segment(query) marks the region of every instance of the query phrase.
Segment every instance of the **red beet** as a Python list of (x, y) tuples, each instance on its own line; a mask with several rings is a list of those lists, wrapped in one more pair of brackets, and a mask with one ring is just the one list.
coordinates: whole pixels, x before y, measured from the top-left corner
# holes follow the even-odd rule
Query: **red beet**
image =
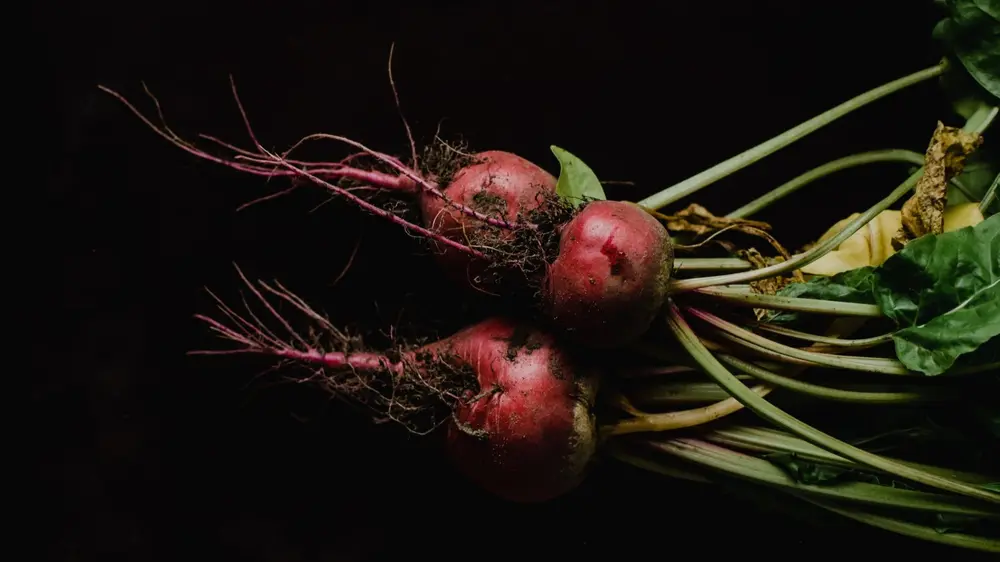
[[(577, 361), (548, 334), (532, 326), (501, 318), (487, 319), (439, 341), (393, 355), (350, 350), (348, 338), (289, 291), (260, 283), (259, 288), (242, 278), (268, 312), (291, 334), (285, 342), (260, 323), (261, 313), (241, 315), (219, 303), (231, 326), (200, 315), (221, 337), (239, 344), (238, 350), (199, 353), (255, 353), (268, 355), (309, 367), (310, 378), (339, 395), (370, 406), (379, 417), (399, 421), (415, 432), (418, 426), (429, 431), (447, 423), (447, 447), (459, 470), (475, 483), (505, 499), (523, 502), (544, 501), (573, 489), (583, 477), (597, 444), (593, 407), (597, 388), (597, 374)], [(340, 351), (327, 351), (299, 335), (264, 297), (265, 290), (300, 311), (314, 324), (310, 332), (327, 334)]]
[(481, 390), (497, 389), (479, 399), (459, 404), (454, 422), (449, 426), (448, 440), (451, 456), (464, 474), (485, 489), (508, 500), (524, 502), (544, 501), (573, 489), (582, 480), (597, 443), (593, 406), (597, 381), (595, 374), (584, 372), (553, 340), (551, 336), (532, 327), (519, 325), (503, 319), (491, 319), (472, 326), (431, 347), (454, 355), (474, 368)]
[(612, 201), (596, 201), (589, 204), (561, 230), (559, 255), (549, 267), (542, 299), (544, 309), (552, 324), (565, 331), (574, 339), (592, 346), (611, 347), (622, 345), (636, 338), (647, 330), (664, 302), (673, 265), (673, 250), (668, 231), (651, 215), (632, 203)]
[[(542, 203), (547, 196), (554, 195), (557, 179), (539, 166), (515, 154), (501, 151), (487, 151), (473, 155), (473, 163), (460, 169), (442, 191), (449, 200), (492, 217), (501, 218), (512, 225), (528, 220), (528, 214)], [(483, 223), (447, 203), (440, 197), (425, 191), (419, 199), (424, 226), (461, 244), (469, 245), (478, 230), (483, 228)], [(447, 273), (478, 286), (475, 280), (482, 272), (486, 264), (465, 252), (436, 243), (437, 258)], [(508, 242), (514, 234), (512, 229), (499, 229), (494, 240), (499, 243)]]

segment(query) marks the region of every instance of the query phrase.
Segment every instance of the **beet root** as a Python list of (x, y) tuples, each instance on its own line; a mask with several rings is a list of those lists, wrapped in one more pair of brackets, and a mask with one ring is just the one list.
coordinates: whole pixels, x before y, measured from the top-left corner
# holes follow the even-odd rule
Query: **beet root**
[(535, 328), (495, 317), (474, 325), (433, 346), (435, 353), (441, 350), (474, 368), (482, 391), (478, 397), (468, 396), (458, 404), (453, 422), (448, 427), (448, 449), (457, 467), (466, 477), (491, 493), (508, 500), (520, 502), (535, 502), (547, 500), (572, 490), (583, 478), (596, 448), (597, 438), (593, 408), (598, 378), (568, 356), (549, 335)]
[[(492, 228), (431, 193), (423, 192), (419, 200), (424, 226), (456, 242), (475, 247), (485, 244), (498, 248), (509, 245), (515, 235), (515, 228), (531, 228), (527, 223), (532, 211), (555, 194), (557, 179), (547, 171), (520, 156), (505, 151), (487, 151), (474, 154), (472, 163), (460, 169), (441, 191), (450, 201), (511, 224), (509, 229)], [(436, 248), (436, 258), (446, 272), (461, 283), (488, 289), (496, 283), (484, 276), (488, 263), (465, 252), (433, 242)], [(488, 242), (480, 235), (488, 229), (492, 235)]]
[[(308, 374), (297, 382), (313, 382), (342, 399), (367, 407), (377, 420), (396, 421), (414, 433), (425, 434), (446, 426), (446, 447), (459, 472), (488, 491), (504, 499), (521, 502), (543, 501), (570, 491), (582, 480), (598, 443), (594, 407), (598, 379), (595, 371), (584, 366), (548, 334), (533, 326), (502, 318), (490, 318), (428, 345), (386, 353), (367, 352), (299, 298), (277, 284), (252, 284), (242, 277), (264, 311), (241, 314), (217, 300), (230, 325), (199, 315), (215, 332), (239, 346), (236, 350), (195, 352), (205, 354), (252, 353), (267, 355), (304, 368)], [(307, 339), (264, 297), (269, 294), (302, 313), (311, 337)], [(260, 322), (268, 313), (278, 320), (275, 327), (267, 327)], [(282, 340), (275, 328), (282, 328), (290, 335)]]
[(542, 298), (542, 306), (551, 323), (579, 342), (602, 348), (624, 345), (647, 331), (665, 301), (673, 265), (673, 249), (668, 231), (653, 217), (635, 204), (616, 201), (597, 201), (587, 204), (579, 214), (561, 229), (559, 254), (549, 267)]

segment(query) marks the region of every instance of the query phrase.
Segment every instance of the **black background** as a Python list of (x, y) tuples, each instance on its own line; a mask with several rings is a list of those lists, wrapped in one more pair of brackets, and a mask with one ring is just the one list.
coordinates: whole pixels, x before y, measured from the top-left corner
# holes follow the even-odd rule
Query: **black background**
[[(232, 298), (237, 290), (234, 260), (253, 276), (277, 278), (343, 323), (385, 330), (421, 319), (424, 327), (448, 333), (473, 314), (407, 236), (345, 207), (321, 206), (322, 194), (305, 192), (237, 213), (236, 206), (270, 190), (262, 181), (194, 159), (160, 139), (96, 86), (104, 83), (149, 109), (139, 81), (157, 94), (172, 125), (186, 137), (202, 132), (246, 143), (226, 79), (232, 72), (258, 136), (270, 147), (284, 147), (309, 132), (336, 132), (396, 154), (407, 148), (385, 72), (389, 45), (396, 42), (395, 75), (405, 113), (420, 139), (427, 140), (442, 119), (445, 134), (460, 134), (475, 147), (513, 150), (557, 173), (548, 145), (557, 144), (575, 152), (604, 178), (638, 183), (609, 188), (609, 196), (633, 200), (676, 182), (872, 87), (933, 64), (939, 57), (928, 35), (937, 17), (930, 2), (464, 2), (179, 2), (154, 4), (38, 5), (37, 21), (48, 44), (48, 117), (58, 122), (43, 202), (44, 294), (55, 310), (34, 316), (32, 357), (47, 366), (32, 382), (40, 474), (45, 480), (43, 553), (56, 560), (174, 560), (205, 556), (228, 560), (372, 560), (422, 556), (449, 559), (611, 554), (624, 558), (747, 554), (844, 555), (901, 548), (930, 555), (935, 548), (849, 525), (813, 527), (700, 486), (669, 481), (604, 461), (577, 493), (543, 506), (510, 506), (487, 497), (457, 477), (436, 449), (391, 428), (371, 425), (307, 389), (251, 380), (261, 365), (248, 360), (188, 358), (183, 352), (216, 344), (190, 316), (209, 310), (204, 285)], [(697, 195), (697, 201), (723, 214), (808, 168), (849, 153), (882, 148), (923, 149), (937, 119), (958, 123), (933, 82), (888, 97)], [(876, 201), (905, 176), (900, 165), (878, 165), (836, 175), (761, 214), (793, 248), (820, 233), (835, 221)], [(331, 287), (361, 233), (360, 255), (337, 288)]]

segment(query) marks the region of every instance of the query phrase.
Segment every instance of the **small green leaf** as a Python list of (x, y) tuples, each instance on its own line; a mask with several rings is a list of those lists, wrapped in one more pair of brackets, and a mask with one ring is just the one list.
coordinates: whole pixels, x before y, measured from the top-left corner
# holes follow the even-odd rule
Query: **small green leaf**
[(907, 368), (932, 376), (944, 373), (961, 359), (964, 364), (996, 361), (1000, 356), (1000, 288), (1000, 215), (994, 215), (977, 225), (937, 235), (926, 235), (912, 241), (877, 268), (860, 268), (829, 277), (819, 277), (802, 284), (790, 284), (778, 293), (783, 295), (857, 302), (875, 303), (900, 329), (893, 335), (897, 357)]
[(577, 206), (589, 200), (605, 200), (606, 196), (599, 180), (594, 172), (580, 159), (563, 149), (553, 145), (550, 149), (559, 161), (561, 169), (556, 188), (557, 195)]
[(983, 488), (992, 491), (999, 493), (1000, 493), (1000, 482), (991, 482), (993, 483), (989, 483), (982, 485)]
[(943, 42), (972, 78), (987, 92), (995, 98), (1000, 98), (1000, 0), (947, 0), (943, 3), (948, 13), (948, 17), (938, 23), (933, 30), (933, 36)]

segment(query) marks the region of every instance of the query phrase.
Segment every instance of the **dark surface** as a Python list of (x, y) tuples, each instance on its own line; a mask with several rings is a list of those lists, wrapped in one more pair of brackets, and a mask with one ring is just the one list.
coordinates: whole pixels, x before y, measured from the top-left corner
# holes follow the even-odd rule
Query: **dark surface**
[[(484, 496), (455, 475), (433, 446), (369, 423), (309, 390), (252, 380), (261, 364), (238, 359), (187, 358), (184, 351), (216, 345), (190, 316), (209, 309), (203, 285), (232, 298), (237, 287), (232, 261), (264, 279), (278, 278), (340, 321), (379, 330), (431, 315), (441, 333), (456, 329), (469, 312), (410, 238), (333, 204), (309, 213), (322, 197), (306, 192), (235, 214), (236, 206), (269, 190), (262, 182), (191, 158), (154, 135), (95, 85), (103, 82), (149, 108), (139, 82), (146, 81), (181, 134), (210, 133), (242, 144), (246, 141), (225, 80), (233, 73), (258, 135), (268, 146), (283, 147), (311, 131), (339, 132), (386, 151), (401, 152), (406, 146), (385, 73), (389, 42), (396, 41), (395, 70), (404, 110), (420, 138), (427, 139), (443, 117), (446, 133), (461, 133), (475, 147), (513, 150), (557, 172), (548, 144), (569, 148), (607, 179), (633, 180), (639, 187), (616, 187), (610, 196), (631, 199), (667, 186), (876, 85), (937, 62), (928, 34), (935, 20), (928, 2), (704, 2), (629, 9), (613, 2), (469, 2), (452, 7), (368, 2), (184, 2), (124, 8), (100, 1), (58, 8), (59, 17), (44, 16), (55, 102), (46, 114), (60, 124), (44, 188), (46, 238), (57, 244), (45, 253), (46, 298), (57, 310), (36, 316), (34, 358), (49, 366), (34, 382), (39, 471), (46, 485), (43, 553), (55, 560), (176, 560), (202, 556), (225, 560), (400, 560), (403, 556), (463, 559), (611, 554), (623, 558), (752, 554), (856, 554), (864, 548), (916, 548), (902, 539), (849, 526), (811, 527), (700, 486), (669, 481), (603, 462), (578, 493), (545, 506), (509, 506)], [(922, 150), (938, 118), (954, 121), (933, 83), (895, 95), (706, 190), (696, 200), (721, 214), (814, 165), (860, 150), (901, 147)], [(790, 247), (803, 243), (843, 216), (871, 204), (903, 177), (898, 166), (882, 165), (836, 176), (764, 213)], [(330, 287), (362, 231), (366, 234), (354, 267), (335, 290)]]

